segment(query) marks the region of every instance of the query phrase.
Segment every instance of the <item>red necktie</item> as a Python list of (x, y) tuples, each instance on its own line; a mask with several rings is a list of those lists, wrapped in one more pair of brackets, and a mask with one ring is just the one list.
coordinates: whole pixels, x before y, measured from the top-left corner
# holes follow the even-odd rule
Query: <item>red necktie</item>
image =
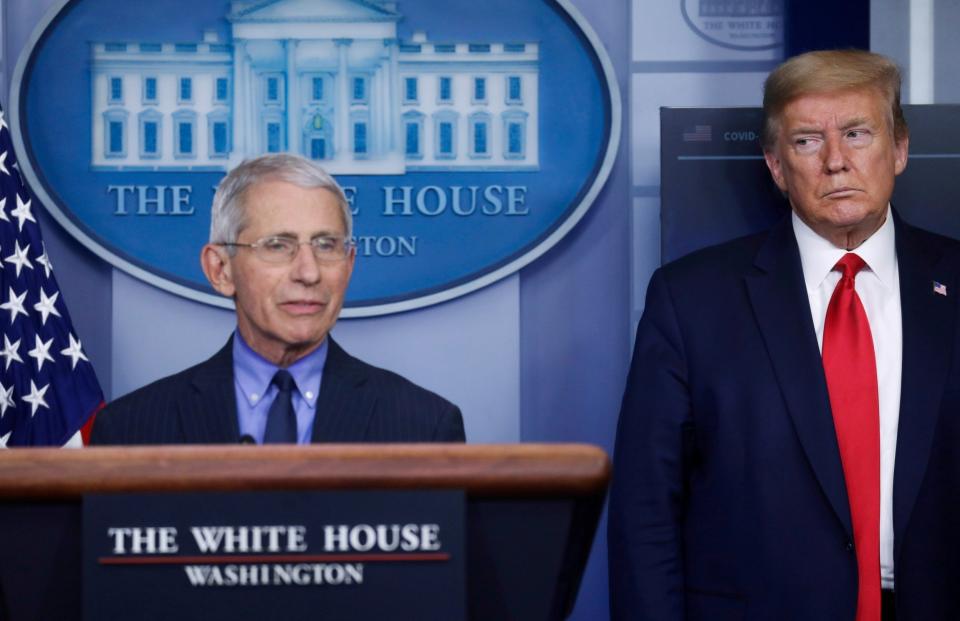
[(823, 335), (822, 358), (850, 506), (859, 579), (856, 621), (881, 621), (879, 540), (880, 486), (879, 426), (879, 403), (875, 353), (868, 319), (855, 288), (855, 276), (866, 264), (857, 254), (847, 253), (835, 266), (842, 276), (833, 293), (827, 309)]

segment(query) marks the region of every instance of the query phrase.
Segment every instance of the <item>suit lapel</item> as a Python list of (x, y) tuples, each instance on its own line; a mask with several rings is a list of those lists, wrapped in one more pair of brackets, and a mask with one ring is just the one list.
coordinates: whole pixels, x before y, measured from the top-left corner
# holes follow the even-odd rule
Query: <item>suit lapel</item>
[[(958, 284), (939, 267), (940, 253), (927, 241), (923, 241), (912, 227), (895, 218), (903, 337), (901, 399), (895, 463), (893, 512), (895, 552), (896, 559), (927, 466), (942, 393), (944, 389), (954, 331), (953, 318), (955, 310), (953, 299), (958, 293)], [(949, 296), (939, 295), (932, 290), (934, 281), (946, 285)]]
[(191, 391), (181, 404), (179, 414), (185, 443), (239, 443), (239, 426), (237, 418), (236, 395), (234, 386), (232, 349), (233, 341), (232, 336), (223, 348), (207, 361), (198, 366), (191, 379)]
[(321, 382), (320, 392), (317, 402), (312, 438), (312, 442), (357, 442), (366, 439), (368, 426), (376, 401), (375, 392), (369, 382), (364, 366), (344, 351), (332, 338), (328, 337), (329, 347)]
[(821, 358), (811, 317), (808, 297), (805, 288), (797, 243), (793, 234), (791, 221), (788, 216), (772, 230), (757, 255), (754, 265), (756, 271), (744, 277), (757, 323), (762, 334), (788, 411), (801, 444), (823, 491), (848, 534), (852, 535), (849, 506)]

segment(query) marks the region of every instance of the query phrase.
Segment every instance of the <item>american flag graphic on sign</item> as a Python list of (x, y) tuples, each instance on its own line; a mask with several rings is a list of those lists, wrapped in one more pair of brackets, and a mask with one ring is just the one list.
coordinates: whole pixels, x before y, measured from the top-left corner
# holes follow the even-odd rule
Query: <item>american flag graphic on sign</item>
[(712, 126), (708, 125), (697, 125), (692, 128), (686, 128), (682, 134), (683, 142), (704, 142), (712, 140)]

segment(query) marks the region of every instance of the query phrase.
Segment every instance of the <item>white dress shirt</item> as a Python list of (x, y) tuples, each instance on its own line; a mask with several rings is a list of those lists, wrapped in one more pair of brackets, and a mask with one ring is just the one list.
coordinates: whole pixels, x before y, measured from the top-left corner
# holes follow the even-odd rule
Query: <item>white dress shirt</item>
[[(879, 230), (853, 251), (866, 262), (866, 267), (856, 276), (855, 287), (864, 307), (870, 326), (876, 357), (879, 393), (880, 476), (880, 549), (881, 583), (884, 589), (894, 589), (892, 494), (900, 402), (902, 359), (902, 323), (898, 265), (895, 244), (895, 230), (889, 205), (886, 220)], [(832, 268), (848, 251), (836, 247), (813, 231), (793, 212), (792, 222), (799, 249), (806, 289), (817, 338), (821, 351), (826, 311), (833, 292), (842, 275)]]

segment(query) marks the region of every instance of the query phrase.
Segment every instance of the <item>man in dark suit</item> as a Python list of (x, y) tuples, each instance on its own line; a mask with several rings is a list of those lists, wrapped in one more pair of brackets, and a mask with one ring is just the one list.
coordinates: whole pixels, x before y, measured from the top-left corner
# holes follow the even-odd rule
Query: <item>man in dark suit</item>
[(342, 190), (326, 172), (302, 157), (278, 154), (246, 161), (231, 171), (218, 186), (212, 209), (210, 242), (202, 249), (201, 262), (205, 275), (218, 292), (235, 300), (238, 327), (224, 348), (204, 363), (146, 386), (110, 404), (96, 417), (91, 438), (93, 444), (336, 442), (464, 442), (462, 415), (455, 405), (393, 373), (367, 364), (350, 356), (328, 335), (340, 312), (355, 260), (351, 211)]
[(888, 205), (896, 176), (907, 166), (908, 133), (899, 102), (900, 73), (887, 58), (863, 51), (810, 52), (787, 61), (770, 75), (764, 88), (764, 155), (773, 178), (791, 204), (792, 214), (770, 231), (697, 252), (657, 270), (650, 281), (619, 421), (609, 519), (609, 549), (613, 619), (647, 621), (747, 620), (766, 621), (944, 621), (960, 619), (960, 447), (959, 243), (905, 224)]

